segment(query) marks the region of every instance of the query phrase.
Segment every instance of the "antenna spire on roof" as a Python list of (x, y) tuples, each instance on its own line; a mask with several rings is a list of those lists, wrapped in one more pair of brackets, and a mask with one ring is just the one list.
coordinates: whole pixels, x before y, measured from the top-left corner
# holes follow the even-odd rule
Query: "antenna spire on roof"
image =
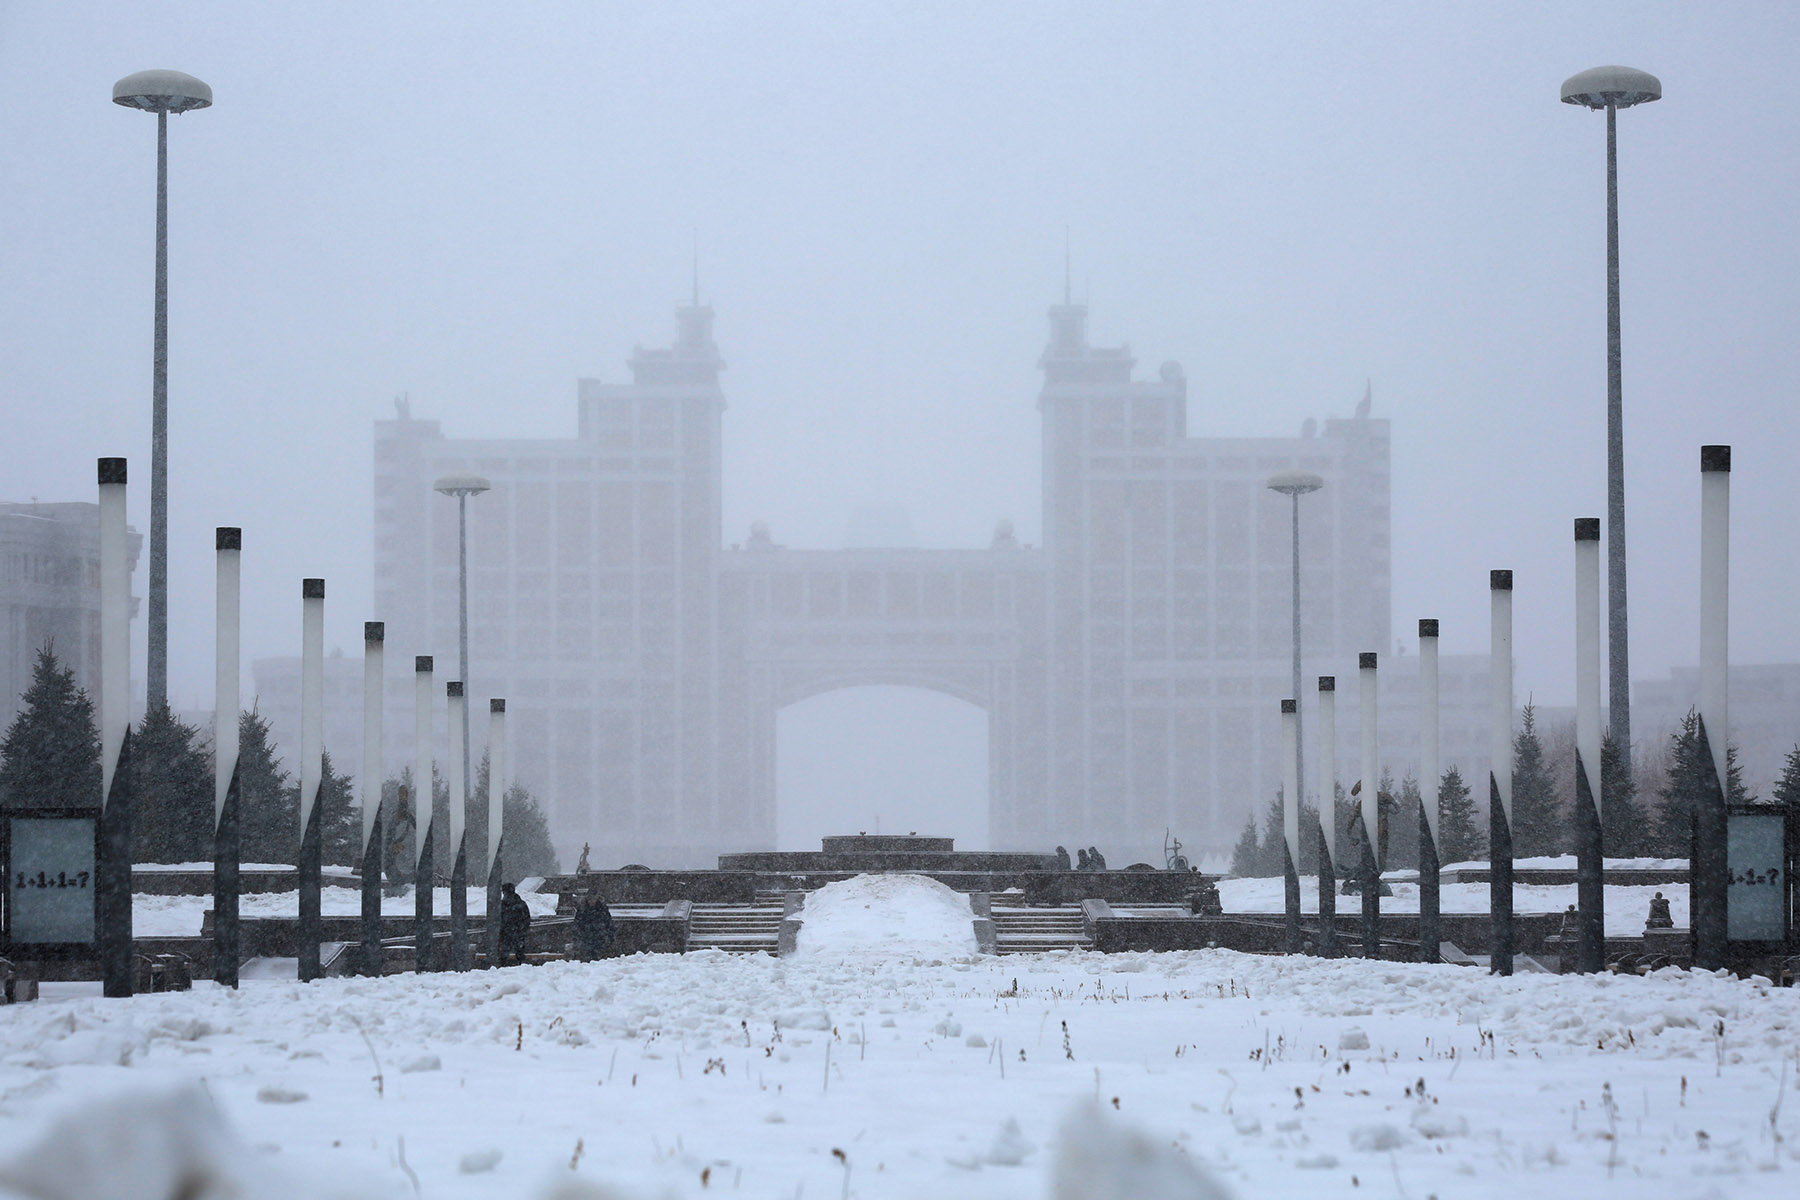
[(693, 241), (692, 262), (692, 306), (699, 308), (699, 289), (698, 248), (697, 225), (692, 232)]

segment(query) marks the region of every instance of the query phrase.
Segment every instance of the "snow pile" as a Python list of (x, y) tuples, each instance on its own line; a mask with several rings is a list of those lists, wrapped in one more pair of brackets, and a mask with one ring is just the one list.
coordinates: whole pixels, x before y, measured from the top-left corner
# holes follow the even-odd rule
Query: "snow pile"
[(323, 1196), (329, 1194), (302, 1187), (246, 1146), (227, 1126), (204, 1087), (193, 1082), (174, 1085), (118, 1088), (79, 1104), (67, 1105), (12, 1154), (0, 1161), (0, 1200), (265, 1200)]
[(968, 897), (932, 879), (912, 874), (864, 875), (827, 885), (807, 895), (795, 951), (802, 956), (823, 957), (941, 958), (978, 954)]
[(1073, 1112), (1063, 1123), (1053, 1186), (1053, 1200), (1230, 1200), (1230, 1193), (1201, 1166), (1185, 1154), (1128, 1127), (1093, 1104)]

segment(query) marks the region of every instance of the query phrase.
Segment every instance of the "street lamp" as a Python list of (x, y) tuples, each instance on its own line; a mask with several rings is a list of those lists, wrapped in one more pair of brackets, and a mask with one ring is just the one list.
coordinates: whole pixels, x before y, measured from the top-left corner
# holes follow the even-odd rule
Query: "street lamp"
[[(453, 474), (440, 477), (433, 486), (435, 491), (457, 499), (459, 536), (459, 684), (465, 695), (464, 702), (456, 707), (460, 710), (460, 755), (461, 787), (459, 793), (465, 806), (472, 793), (469, 748), (469, 718), (466, 694), (469, 686), (468, 637), (468, 573), (466, 507), (467, 499), (491, 489), (489, 481), (479, 475)], [(451, 883), (451, 952), (453, 969), (467, 969), (466, 929), (467, 925), (466, 861), (462, 836), (453, 836), (453, 863)], [(464, 833), (466, 813), (451, 812), (453, 835)], [(490, 922), (498, 921), (498, 913), (490, 911), (485, 918)]]
[(1616, 110), (1661, 99), (1661, 81), (1646, 72), (1619, 66), (1601, 66), (1576, 74), (1562, 83), (1561, 98), (1564, 103), (1605, 110), (1607, 118), (1608, 443), (1607, 553), (1610, 734), (1625, 763), (1630, 763), (1630, 737), (1625, 518), (1624, 503), (1617, 176), (1616, 169)]
[(209, 107), (213, 97), (209, 85), (187, 74), (169, 70), (150, 70), (127, 76), (114, 84), (113, 101), (118, 105), (156, 113), (158, 121), (154, 311), (152, 461), (151, 466), (151, 538), (148, 599), (147, 689), (146, 708), (151, 711), (167, 704), (167, 115)]
[[(1290, 694), (1297, 698), (1301, 695), (1301, 605), (1299, 533), (1299, 512), (1298, 505), (1300, 496), (1319, 490), (1324, 484), (1323, 478), (1316, 474), (1299, 471), (1288, 471), (1271, 475), (1266, 484), (1270, 490), (1289, 496), (1292, 504), (1292, 690)], [(1304, 796), (1303, 772), (1298, 780)]]
[[(1284, 820), (1288, 847), (1288, 865), (1284, 880), (1288, 914), (1288, 952), (1293, 953), (1299, 950), (1299, 837), (1297, 819), (1304, 797), (1303, 768), (1298, 748), (1303, 743), (1299, 698), (1301, 694), (1301, 596), (1298, 505), (1300, 496), (1320, 489), (1325, 481), (1319, 475), (1299, 470), (1272, 474), (1267, 483), (1269, 489), (1290, 497), (1292, 517), (1292, 642), (1293, 750), (1288, 757), (1293, 791), (1286, 799), (1288, 811), (1296, 815), (1295, 820)], [(1327, 807), (1321, 803), (1321, 814)]]

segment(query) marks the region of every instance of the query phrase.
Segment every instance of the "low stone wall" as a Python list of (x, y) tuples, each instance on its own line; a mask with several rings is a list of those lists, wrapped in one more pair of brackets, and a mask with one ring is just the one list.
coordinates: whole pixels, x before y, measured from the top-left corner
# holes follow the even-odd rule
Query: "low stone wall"
[(676, 900), (704, 903), (751, 903), (760, 884), (755, 874), (741, 871), (715, 871), (610, 870), (545, 877), (537, 890), (539, 894), (559, 895), (558, 911), (572, 913), (576, 894), (595, 889), (609, 905), (630, 904), (661, 904)]
[(844, 851), (840, 852), (784, 851), (751, 852), (719, 855), (719, 871), (747, 871), (788, 874), (849, 873), (1019, 872), (1057, 869), (1054, 854), (909, 849), (892, 851)]
[[(132, 872), (132, 889), (135, 894), (158, 895), (213, 895), (214, 877), (212, 870), (166, 870), (138, 865)], [(298, 873), (292, 868), (272, 870), (240, 870), (239, 894), (292, 892), (298, 889)], [(344, 867), (325, 867), (321, 873), (323, 886), (361, 888), (360, 876)]]

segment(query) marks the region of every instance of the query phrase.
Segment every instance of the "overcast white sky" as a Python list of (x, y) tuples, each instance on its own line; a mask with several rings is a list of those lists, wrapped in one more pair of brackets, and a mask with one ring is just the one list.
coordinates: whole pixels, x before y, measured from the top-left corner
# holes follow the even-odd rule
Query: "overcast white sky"
[(298, 652), (300, 578), (328, 578), (328, 641), (354, 653), (371, 602), (370, 425), (401, 392), (454, 436), (572, 435), (576, 377), (622, 378), (632, 344), (668, 342), (698, 229), (703, 297), (716, 306), (726, 373), (726, 540), (765, 518), (781, 542), (834, 546), (859, 505), (903, 505), (926, 546), (984, 545), (1002, 515), (1039, 540), (1037, 356), (1061, 281), (1065, 225), (1098, 342), (1130, 341), (1146, 375), (1168, 358), (1187, 366), (1193, 432), (1293, 433), (1308, 416), (1347, 415), (1371, 377), (1377, 414), (1394, 419), (1395, 632), (1441, 617), (1445, 652), (1485, 650), (1488, 569), (1518, 572), (1520, 690), (1554, 704), (1572, 699), (1572, 517), (1604, 509), (1604, 117), (1558, 104), (1559, 82), (1584, 67), (1619, 61), (1660, 75), (1667, 99), (1620, 116), (1626, 418), (1634, 676), (1648, 678), (1696, 658), (1698, 445), (1735, 443), (1733, 649), (1739, 661), (1800, 660), (1795, 608), (1796, 318), (1800, 113), (1790, 88), (1800, 13), (1790, 5), (1294, 4), (275, 4), (178, 4), (0, 3), (0, 378), (6, 415), (0, 499), (91, 499), (96, 456), (132, 458), (135, 522), (147, 529), (154, 119), (110, 104), (113, 80), (148, 66), (187, 70), (213, 85), (216, 107), (171, 121), (172, 698), (179, 707), (211, 707), (212, 527), (244, 526), (248, 658)]

